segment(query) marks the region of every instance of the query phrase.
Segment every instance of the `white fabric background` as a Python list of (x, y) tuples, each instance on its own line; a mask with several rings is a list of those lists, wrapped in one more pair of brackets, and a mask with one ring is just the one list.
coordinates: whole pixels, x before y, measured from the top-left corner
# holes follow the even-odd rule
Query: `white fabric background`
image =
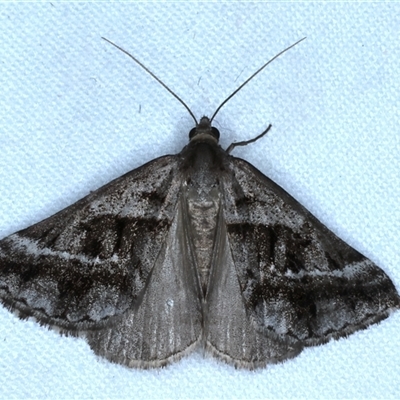
[[(158, 156), (181, 151), (193, 122), (183, 107), (125, 55), (99, 38), (107, 37), (135, 55), (187, 102), (197, 117), (212, 114), (221, 101), (262, 64), (289, 45), (306, 35), (308, 39), (273, 63), (222, 110), (214, 122), (221, 132), (223, 148), (233, 141), (252, 138), (272, 122), (273, 128), (260, 142), (235, 150), (234, 154), (249, 161), (282, 186), (342, 238), (381, 266), (400, 288), (399, 224), (400, 220), (400, 137), (399, 133), (400, 53), (399, 4), (379, 3), (206, 3), (64, 4), (58, 2), (39, 4), (0, 4), (0, 238), (42, 220), (118, 176)], [(62, 337), (30, 321), (20, 321), (1, 306), (0, 313), (0, 398), (137, 398), (400, 398), (400, 312), (373, 328), (321, 347), (308, 349), (292, 361), (254, 372), (240, 371), (197, 353), (163, 370), (130, 370), (95, 357), (84, 340)]]

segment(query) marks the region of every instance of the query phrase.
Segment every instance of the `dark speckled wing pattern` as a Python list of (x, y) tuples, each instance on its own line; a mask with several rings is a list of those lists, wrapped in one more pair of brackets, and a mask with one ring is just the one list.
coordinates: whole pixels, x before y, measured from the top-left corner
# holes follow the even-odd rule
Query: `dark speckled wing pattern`
[[(17, 310), (21, 317), (35, 316), (40, 322), (70, 331), (76, 331), (101, 327), (130, 308), (145, 286), (165, 237), (170, 229), (174, 217), (180, 184), (173, 180), (178, 156), (165, 156), (151, 162), (113, 181), (51, 217), (0, 241), (0, 295), (3, 303), (12, 310)], [(148, 180), (149, 171), (156, 172)]]
[(337, 237), (285, 191), (244, 160), (230, 157), (230, 175), (225, 175), (223, 182), (224, 210), (221, 216), (219, 243), (210, 285), (207, 345), (210, 351), (226, 361), (235, 365), (250, 368), (259, 367), (296, 356), (304, 347), (316, 345), (351, 334), (385, 318), (400, 306), (399, 296), (389, 277), (371, 261)]
[(299, 354), (303, 348), (348, 335), (383, 319), (400, 306), (399, 296), (388, 276), (376, 265), (338, 238), (286, 192), (245, 161), (231, 156), (218, 145), (218, 134), (207, 117), (203, 117), (191, 136), (191, 141), (178, 155), (161, 157), (119, 178), (51, 217), (0, 241), (0, 301), (22, 318), (33, 317), (40, 323), (67, 333), (85, 337), (95, 353), (113, 362), (140, 368), (159, 367), (181, 358), (198, 347), (233, 366), (251, 369), (286, 360)]

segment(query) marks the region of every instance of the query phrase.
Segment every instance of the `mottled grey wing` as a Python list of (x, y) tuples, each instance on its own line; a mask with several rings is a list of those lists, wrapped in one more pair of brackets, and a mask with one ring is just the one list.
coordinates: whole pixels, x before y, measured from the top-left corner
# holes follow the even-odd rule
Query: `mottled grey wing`
[(132, 367), (160, 367), (180, 358), (194, 350), (201, 339), (202, 329), (202, 307), (199, 283), (194, 255), (190, 248), (191, 238), (185, 212), (186, 208), (182, 197), (178, 203), (173, 221), (163, 242), (160, 251), (149, 276), (145, 291), (142, 292), (140, 302), (125, 313), (124, 317), (108, 328), (88, 333), (88, 341), (95, 353), (112, 361)]
[(400, 306), (399, 296), (391, 280), (378, 266), (338, 238), (286, 192), (245, 161), (232, 157), (229, 162), (231, 175), (223, 176), (223, 213), (220, 225), (219, 248), (212, 269), (215, 282), (211, 280), (208, 296), (209, 308), (208, 346), (215, 353), (229, 362), (239, 366), (256, 367), (295, 356), (305, 347), (324, 343), (333, 338), (345, 336), (383, 319)]
[(20, 231), (0, 241), (0, 301), (9, 308), (18, 312), (21, 317), (34, 316), (39, 322), (71, 331), (99, 328), (123, 314), (137, 302), (145, 288), (157, 261), (174, 217), (181, 183), (176, 181), (177, 156), (166, 156), (157, 159), (113, 181), (74, 204), (42, 222)]
[[(228, 234), (229, 226), (226, 222), (225, 215), (228, 210), (220, 208), (213, 256), (209, 284), (206, 299), (206, 306), (204, 328), (204, 334), (206, 350), (213, 355), (234, 366), (251, 369), (264, 366), (268, 363), (273, 363), (294, 357), (301, 352), (302, 347), (288, 337), (281, 337), (272, 332), (267, 332), (259, 329), (258, 321), (254, 320), (253, 310), (249, 308), (243, 286), (238, 278), (242, 273), (246, 274), (248, 266), (245, 261), (239, 260), (240, 255), (235, 253), (234, 244)], [(241, 247), (242, 255), (245, 259), (251, 249)]]

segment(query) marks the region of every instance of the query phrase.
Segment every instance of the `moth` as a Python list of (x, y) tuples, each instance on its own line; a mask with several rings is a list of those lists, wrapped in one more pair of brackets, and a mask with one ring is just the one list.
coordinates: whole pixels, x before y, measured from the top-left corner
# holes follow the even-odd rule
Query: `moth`
[[(220, 133), (211, 123), (219, 109), (245, 84), (276, 58), (297, 42), (266, 63), (218, 107), (212, 118), (202, 117), (199, 123), (184, 102), (167, 88), (188, 110), (197, 123), (189, 135), (189, 142), (180, 153), (157, 158), (98, 189), (79, 201), (45, 220), (0, 240), (0, 297), (3, 304), (22, 318), (33, 317), (41, 324), (67, 334), (83, 336), (97, 355), (124, 366), (145, 368), (165, 366), (201, 347), (205, 352), (236, 367), (254, 369), (295, 357), (306, 347), (319, 345), (346, 336), (384, 319), (400, 306), (400, 298), (392, 282), (381, 268), (341, 240), (284, 190), (247, 162), (230, 154), (234, 146), (247, 144), (264, 135), (271, 126), (256, 139), (232, 144), (225, 152), (218, 143)], [(164, 83), (125, 50), (110, 42), (132, 58), (165, 87)]]

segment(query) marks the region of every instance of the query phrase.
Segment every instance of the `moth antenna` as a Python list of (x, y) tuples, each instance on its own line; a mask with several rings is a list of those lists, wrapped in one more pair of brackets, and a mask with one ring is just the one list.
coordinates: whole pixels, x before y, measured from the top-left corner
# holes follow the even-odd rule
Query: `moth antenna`
[(210, 124), (216, 115), (225, 104), (238, 92), (251, 80), (258, 74), (268, 65), (284, 53), (292, 48), (298, 44), (302, 41), (306, 39), (306, 36), (295, 43), (280, 52), (267, 62), (253, 74), (243, 83), (231, 94), (224, 100), (216, 110), (210, 120)]
[(101, 37), (101, 38), (115, 47), (127, 55), (132, 59), (149, 74), (159, 83), (173, 96), (185, 107), (191, 116), (194, 120), (197, 127), (198, 123), (197, 120), (193, 113), (183, 100), (175, 93), (160, 79), (142, 63), (136, 58), (128, 52), (122, 48), (106, 38), (105, 37)]

